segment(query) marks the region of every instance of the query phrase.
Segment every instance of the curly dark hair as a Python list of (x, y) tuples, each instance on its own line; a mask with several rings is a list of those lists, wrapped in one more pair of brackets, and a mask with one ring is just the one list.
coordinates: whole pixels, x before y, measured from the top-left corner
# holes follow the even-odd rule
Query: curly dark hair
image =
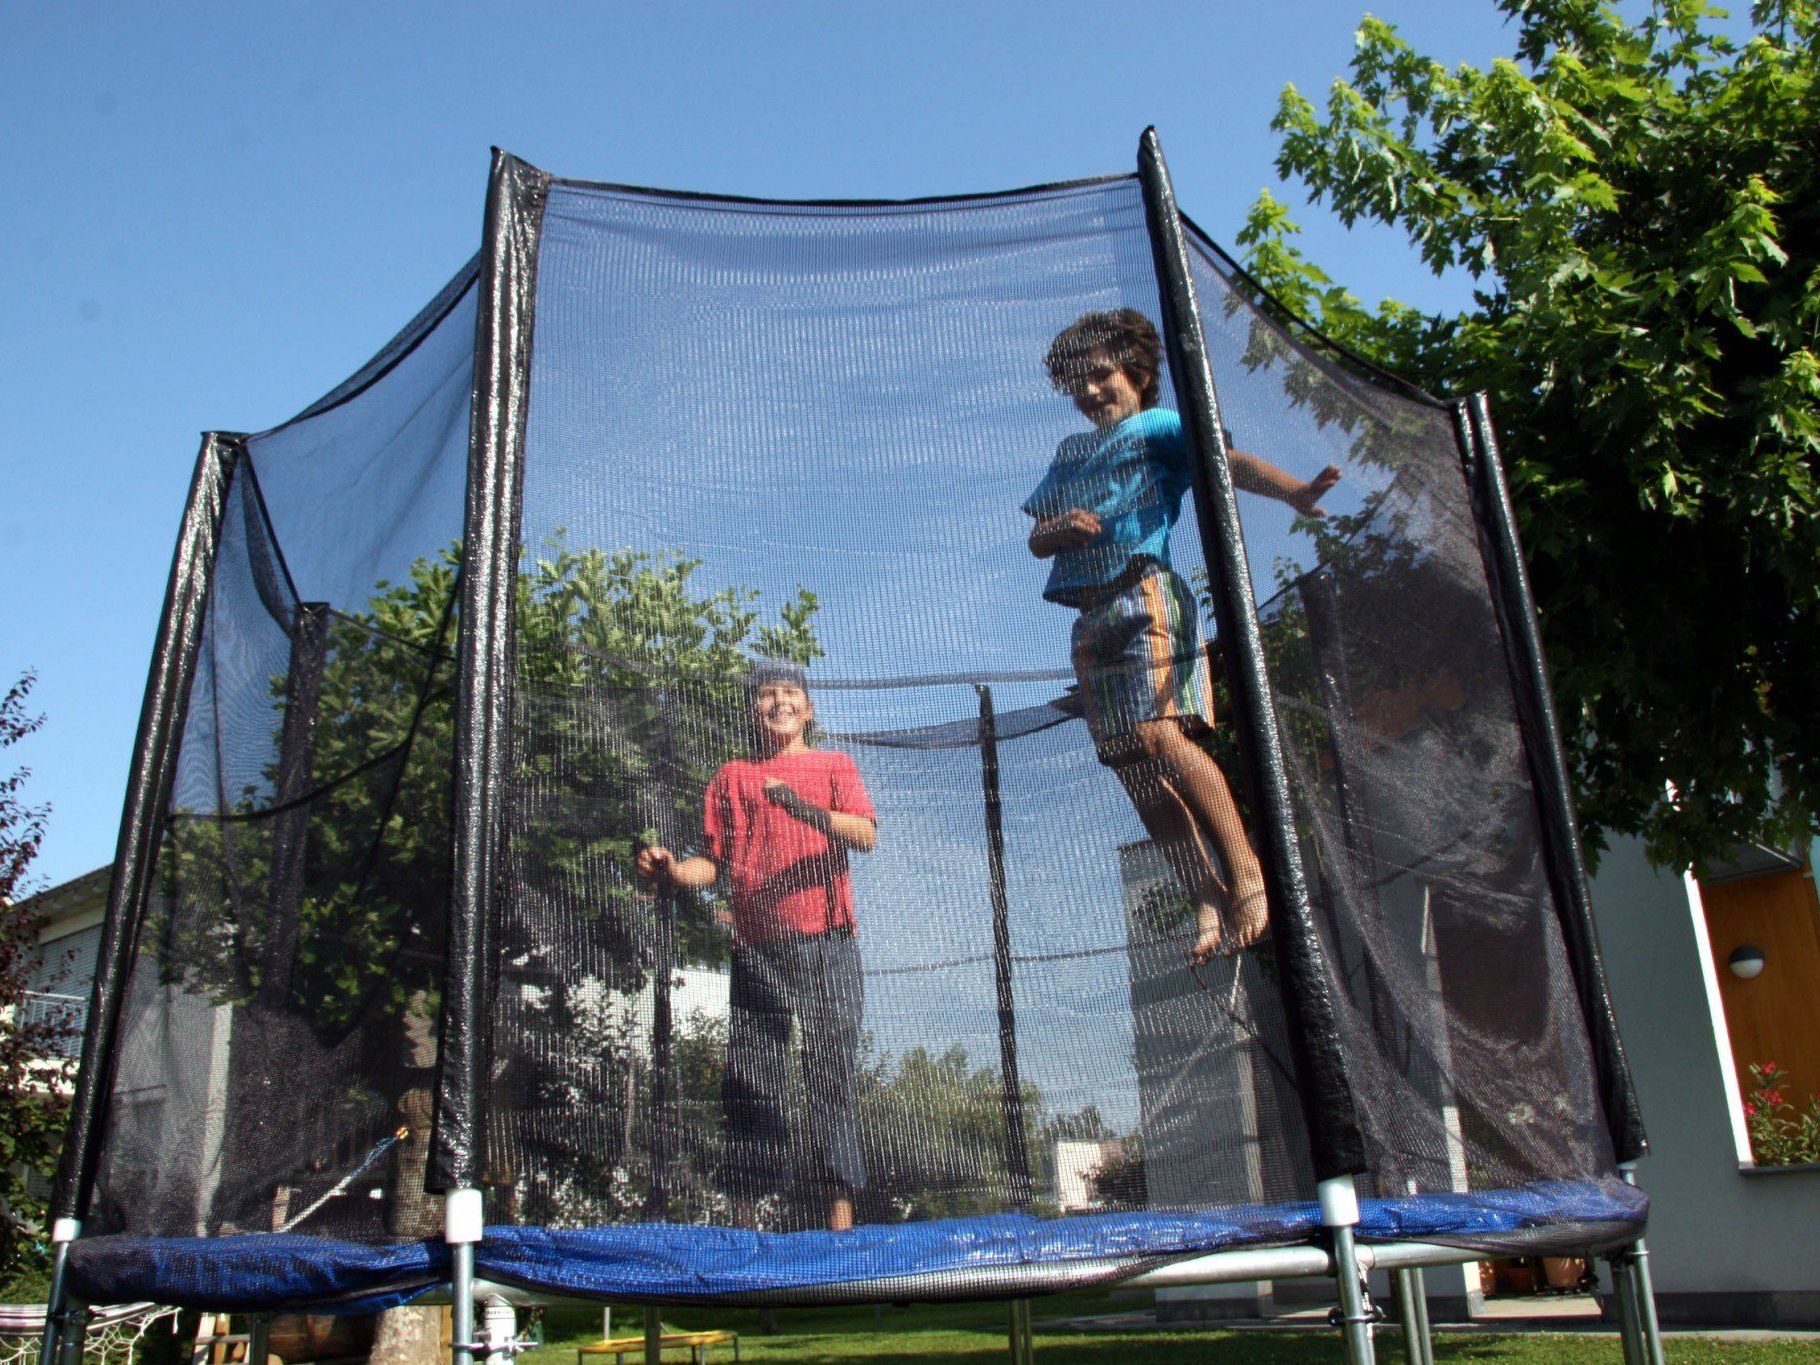
[(1108, 312), (1096, 311), (1087, 312), (1056, 336), (1045, 357), (1045, 364), (1056, 388), (1065, 390), (1080, 371), (1089, 352), (1103, 350), (1130, 375), (1140, 392), (1145, 409), (1157, 405), (1162, 346), (1157, 329), (1147, 316), (1135, 309), (1124, 308)]

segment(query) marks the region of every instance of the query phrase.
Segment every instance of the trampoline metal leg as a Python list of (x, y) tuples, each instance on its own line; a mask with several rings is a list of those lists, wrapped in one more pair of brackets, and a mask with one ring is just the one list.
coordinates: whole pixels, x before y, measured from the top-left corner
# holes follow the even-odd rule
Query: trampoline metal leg
[(246, 1358), (248, 1365), (267, 1365), (270, 1355), (269, 1343), (270, 1339), (270, 1316), (266, 1314), (255, 1314), (250, 1316), (248, 1327), (249, 1340)]
[(46, 1309), (46, 1317), (39, 1358), (39, 1365), (57, 1365), (61, 1328), (61, 1319), (66, 1307), (66, 1277), (69, 1246), (75, 1235), (75, 1223), (58, 1222), (56, 1231), (59, 1235), (54, 1238), (53, 1271)]
[(646, 1365), (659, 1365), (661, 1358), (663, 1329), (661, 1319), (661, 1310), (656, 1307), (648, 1307), (643, 1310), (644, 1340), (644, 1358)]
[(1665, 1365), (1664, 1351), (1654, 1297), (1647, 1244), (1640, 1238), (1618, 1257), (1625, 1267), (1629, 1290), (1629, 1324), (1635, 1343), (1636, 1359), (1643, 1365)]
[(1008, 1308), (1008, 1351), (1011, 1365), (1034, 1365), (1034, 1341), (1030, 1300), (1019, 1299), (1010, 1301)]
[(1372, 1334), (1372, 1311), (1367, 1297), (1353, 1230), (1361, 1218), (1356, 1188), (1350, 1175), (1319, 1180), (1316, 1190), (1324, 1227), (1330, 1237), (1339, 1302), (1337, 1321), (1342, 1330), (1345, 1358), (1350, 1365), (1375, 1365), (1375, 1350)]
[(1375, 1350), (1372, 1331), (1372, 1317), (1366, 1294), (1352, 1226), (1330, 1226), (1329, 1232), (1333, 1240), (1334, 1268), (1339, 1298), (1339, 1315), (1347, 1365), (1375, 1365)]
[[(1641, 1360), (1647, 1365), (1664, 1365), (1664, 1351), (1655, 1301), (1646, 1240), (1640, 1237), (1619, 1254), (1629, 1271), (1632, 1320)], [(1619, 1173), (1624, 1182), (1636, 1187), (1636, 1161), (1620, 1162)]]
[(444, 1212), (445, 1238), (451, 1252), (451, 1365), (473, 1365), (475, 1343), (474, 1248), (484, 1237), (484, 1204), (481, 1189), (469, 1187), (449, 1191), (445, 1196)]
[(1419, 1334), (1423, 1352), (1423, 1365), (1434, 1365), (1435, 1360), (1433, 1332), (1426, 1295), (1425, 1276), (1419, 1267), (1412, 1271), (1417, 1291), (1415, 1300)]
[(72, 1303), (66, 1315), (59, 1336), (59, 1355), (60, 1365), (82, 1365), (85, 1356), (86, 1332), (90, 1318), (86, 1305)]
[(1607, 1263), (1612, 1276), (1613, 1296), (1619, 1334), (1625, 1365), (1645, 1365), (1645, 1357), (1638, 1320), (1634, 1282), (1630, 1266), (1624, 1253), (1620, 1252), (1609, 1257)]
[(1433, 1365), (1434, 1356), (1426, 1303), (1425, 1280), (1422, 1270), (1417, 1267), (1395, 1270), (1393, 1276), (1404, 1340), (1405, 1358), (1412, 1365)]
[(452, 1268), (451, 1281), (451, 1365), (473, 1365), (474, 1327), (474, 1296), (473, 1292), (474, 1262), (472, 1243), (457, 1243), (451, 1247)]

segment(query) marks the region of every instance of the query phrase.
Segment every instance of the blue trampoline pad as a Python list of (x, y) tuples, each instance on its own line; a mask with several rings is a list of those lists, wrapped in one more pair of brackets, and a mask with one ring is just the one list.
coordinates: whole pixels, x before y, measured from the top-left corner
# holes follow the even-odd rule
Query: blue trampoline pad
[[(801, 1294), (821, 1302), (881, 1296), (875, 1282), (890, 1281), (891, 1298), (989, 1296), (995, 1273), (1054, 1267), (1054, 1288), (1130, 1275), (1153, 1263), (1195, 1254), (1307, 1241), (1320, 1231), (1319, 1207), (1305, 1202), (1193, 1212), (1135, 1212), (1046, 1219), (1016, 1214), (860, 1227), (848, 1232), (768, 1233), (709, 1226), (642, 1224), (568, 1230), (508, 1226), (490, 1228), (476, 1251), (476, 1275), (559, 1296), (694, 1301)], [(404, 1304), (448, 1278), (448, 1248), (438, 1241), (372, 1246), (293, 1233), (181, 1239), (91, 1238), (72, 1245), (69, 1266), (73, 1293), (88, 1304), (148, 1301), (228, 1311), (295, 1309), (329, 1313), (364, 1313)], [(1533, 1237), (1539, 1245), (1596, 1249), (1620, 1244), (1642, 1234), (1648, 1197), (1619, 1181), (1540, 1182), (1516, 1189), (1364, 1200), (1358, 1236), (1366, 1241), (1425, 1241), (1494, 1248), (1507, 1239)]]

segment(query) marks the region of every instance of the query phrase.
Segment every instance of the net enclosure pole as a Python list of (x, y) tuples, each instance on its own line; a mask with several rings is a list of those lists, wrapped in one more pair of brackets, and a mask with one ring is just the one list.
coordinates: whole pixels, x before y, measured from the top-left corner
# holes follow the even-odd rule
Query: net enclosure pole
[(74, 1092), (51, 1203), (54, 1270), (41, 1359), (48, 1365), (55, 1357), (69, 1243), (80, 1235), (98, 1165), (122, 1004), (140, 922), (153, 887), (157, 852), (174, 778), (185, 713), (194, 676), (231, 472), (244, 447), (238, 434), (206, 433), (194, 470), (170, 570), (130, 766), (109, 894)]
[[(672, 987), (676, 971), (677, 888), (666, 877), (656, 889), (650, 958), (652, 996), (650, 1106), (650, 1136), (651, 1180), (646, 1215), (650, 1221), (665, 1222), (669, 1212), (669, 1155), (673, 1101), (673, 1049), (674, 1015)], [(657, 760), (655, 821), (660, 841), (674, 847), (678, 842), (669, 828), (675, 820), (677, 763), (672, 725), (678, 712), (669, 690), (661, 687), (656, 693)]]
[[(474, 1246), (485, 1222), (479, 1185), (483, 1166), (481, 1109), (487, 1048), (485, 1008), (490, 924), (503, 875), (502, 790), (507, 779), (514, 599), (538, 241), (549, 176), (495, 148), (487, 198), (476, 329), (466, 506), (464, 521), (458, 655), (462, 661), (456, 719), (452, 882), (435, 1117), (427, 1184), (445, 1193), (445, 1237), (451, 1246), (457, 1291), (471, 1283)], [(456, 1365), (469, 1365), (474, 1339), (472, 1293), (454, 1294), (451, 1354)]]
[(1591, 903), (1588, 874), (1573, 809), (1567, 759), (1543, 657), (1538, 620), (1515, 525), (1515, 517), (1486, 397), (1482, 392), (1455, 406), (1456, 432), (1463, 449), (1487, 570), (1494, 586), (1494, 605), (1509, 660), (1527, 757), (1535, 784), (1549, 878), (1598, 1074), (1602, 1105), (1619, 1163), (1631, 1162), (1648, 1152), (1648, 1142), (1608, 988)]
[(1002, 1082), (1001, 1094), (1013, 1204), (1020, 1209), (1028, 1206), (1033, 1195), (1019, 1068), (1006, 867), (996, 714), (991, 689), (985, 684), (974, 684), (978, 696), (981, 769), (993, 930), (995, 981)]
[(1255, 835), (1270, 902), (1286, 1014), (1295, 1055), (1316, 1177), (1325, 1180), (1366, 1170), (1365, 1147), (1339, 1031), (1339, 1009), (1316, 929), (1295, 823), (1286, 759), (1273, 701), (1226, 442), (1182, 222), (1157, 134), (1153, 127), (1144, 132), (1139, 151), (1139, 172), (1159, 283), (1164, 337), (1185, 435), (1193, 456), (1194, 504), (1233, 704), (1234, 720), (1255, 801)]

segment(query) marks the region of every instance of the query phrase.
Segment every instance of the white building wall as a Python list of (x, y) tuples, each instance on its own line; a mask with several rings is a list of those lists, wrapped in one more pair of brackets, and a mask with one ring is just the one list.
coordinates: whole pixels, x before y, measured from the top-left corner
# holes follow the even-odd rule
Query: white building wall
[(1693, 881), (1649, 867), (1638, 842), (1618, 841), (1604, 857), (1591, 890), (1614, 1002), (1653, 1151), (1638, 1167), (1639, 1182), (1653, 1197), (1647, 1244), (1663, 1319), (1707, 1323), (1820, 1324), (1820, 1168), (1741, 1172), (1744, 1145), (1738, 1087), (1707, 948), (1705, 923)]

